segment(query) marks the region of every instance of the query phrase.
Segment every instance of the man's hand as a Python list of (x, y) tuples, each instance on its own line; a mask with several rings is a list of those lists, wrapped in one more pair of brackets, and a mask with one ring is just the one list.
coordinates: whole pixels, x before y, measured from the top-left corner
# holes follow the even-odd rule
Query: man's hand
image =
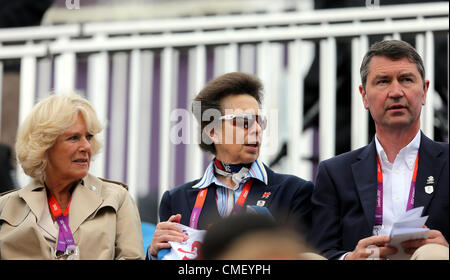
[(390, 241), (390, 236), (372, 236), (360, 240), (354, 250), (345, 256), (344, 260), (358, 260), (373, 259), (377, 259), (386, 260), (387, 256), (395, 254), (397, 251), (397, 249), (392, 247), (387, 247), (387, 245)]
[(165, 222), (161, 222), (157, 224), (150, 247), (150, 254), (156, 257), (160, 249), (167, 248), (171, 248), (171, 245), (167, 242), (169, 241), (182, 242), (187, 240), (188, 236), (182, 232), (181, 228), (177, 225), (181, 219), (181, 214), (177, 214), (172, 216)]
[(449, 245), (445, 238), (440, 231), (436, 230), (429, 230), (428, 237), (427, 239), (413, 240), (406, 241), (402, 243), (401, 244), (401, 245), (405, 252), (406, 253), (411, 255), (420, 247), (427, 244), (439, 244), (444, 246), (449, 247)]

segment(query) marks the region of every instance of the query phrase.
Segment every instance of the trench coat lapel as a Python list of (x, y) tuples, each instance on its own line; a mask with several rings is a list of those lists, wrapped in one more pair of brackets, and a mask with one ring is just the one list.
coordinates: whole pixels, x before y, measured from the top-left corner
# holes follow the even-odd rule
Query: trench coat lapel
[(44, 186), (36, 181), (33, 181), (22, 189), (18, 191), (19, 196), (24, 200), (32, 212), (39, 222), (39, 220), (45, 207), (47, 207), (47, 203), (45, 203), (47, 200), (47, 195)]
[[(47, 199), (47, 195), (45, 187), (40, 183), (33, 181), (25, 187), (19, 191), (19, 195), (25, 202), (35, 217), (37, 226), (36, 230), (40, 228), (46, 232), (48, 238), (52, 238), (56, 241), (58, 235), (58, 231), (53, 222), (50, 214), (48, 208)], [(47, 244), (42, 238), (42, 244)], [(44, 215), (44, 211), (46, 211), (49, 213)]]
[[(89, 175), (75, 187), (72, 197), (69, 215), (69, 225), (73, 233), (75, 233), (79, 226), (91, 215), (99, 208), (103, 201), (100, 195), (102, 186), (102, 182), (93, 176)], [(43, 207), (47, 207), (47, 196), (45, 188), (42, 184), (33, 181), (24, 188), (19, 191), (19, 195), (26, 203), (36, 218), (38, 223), (41, 217), (44, 209)]]
[(99, 208), (103, 201), (102, 197), (100, 196), (102, 189), (102, 182), (98, 179), (93, 176), (89, 175), (83, 179), (83, 181), (78, 184), (73, 193), (70, 207), (69, 218), (69, 224), (73, 234), (75, 233), (81, 224)]

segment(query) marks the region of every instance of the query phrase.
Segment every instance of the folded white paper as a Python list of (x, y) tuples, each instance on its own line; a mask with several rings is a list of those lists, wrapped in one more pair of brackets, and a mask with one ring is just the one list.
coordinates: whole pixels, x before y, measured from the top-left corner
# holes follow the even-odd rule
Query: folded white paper
[(405, 253), (401, 245), (402, 242), (410, 240), (425, 239), (428, 237), (429, 228), (423, 228), (428, 217), (428, 216), (420, 217), (424, 207), (418, 207), (406, 212), (405, 214), (399, 217), (395, 223), (394, 223), (390, 233), (391, 241), (387, 246), (396, 247), (398, 252), (394, 255), (389, 256), (389, 259), (409, 259), (411, 256)]
[(182, 242), (177, 242), (169, 241), (170, 245), (171, 245), (171, 249), (166, 251), (163, 255), (158, 253), (158, 259), (171, 260), (193, 260), (199, 258), (199, 252), (206, 230), (197, 230), (181, 224), (178, 224), (181, 228), (183, 232), (189, 236), (189, 240)]

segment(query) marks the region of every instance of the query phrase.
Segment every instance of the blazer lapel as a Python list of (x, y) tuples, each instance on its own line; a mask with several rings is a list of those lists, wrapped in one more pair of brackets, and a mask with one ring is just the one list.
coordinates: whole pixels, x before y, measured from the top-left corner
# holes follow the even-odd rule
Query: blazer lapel
[[(197, 229), (207, 229), (213, 224), (217, 222), (221, 218), (218, 211), (216, 201), (216, 190), (217, 186), (215, 184), (211, 184), (208, 188), (207, 197), (206, 195), (205, 203), (199, 218), (197, 227), (199, 228)], [(192, 204), (192, 208), (193, 206), (195, 204)]]
[(263, 182), (255, 178), (251, 179), (253, 180), (250, 192), (244, 205), (257, 205), (259, 201), (264, 201), (264, 205), (260, 205), (266, 207), (267, 207), (273, 195), (271, 195), (275, 186), (270, 184), (272, 178), (274, 173), (270, 168), (258, 160), (258, 166), (260, 166), (260, 172), (263, 176), (263, 180), (267, 181), (267, 185)]
[(375, 214), (376, 204), (377, 177), (376, 172), (376, 149), (374, 139), (361, 153), (358, 158), (358, 161), (351, 165), (353, 176), (359, 196), (362, 207), (370, 228), (373, 227)]
[[(266, 185), (262, 182), (256, 179), (252, 179), (253, 181), (250, 191), (250, 192), (245, 203), (245, 205), (257, 205), (258, 200), (262, 200), (266, 203), (262, 206), (267, 206), (267, 201), (271, 198), (270, 194), (267, 198), (263, 198), (264, 193), (270, 193), (271, 188), (269, 185)], [(268, 168), (266, 168), (267, 172)]]
[[(419, 149), (419, 162), (416, 181), (415, 192), (414, 205), (415, 207), (424, 206), (423, 213), (427, 213), (428, 206), (433, 197), (437, 187), (439, 186), (439, 175), (445, 163), (445, 159), (441, 158), (442, 151), (439, 145), (436, 144), (422, 133), (421, 134), (421, 143)], [(429, 185), (433, 185), (433, 192), (429, 193), (426, 193), (425, 189), (427, 182), (429, 178), (433, 178), (434, 183)]]
[[(189, 188), (187, 191), (187, 198), (188, 202), (189, 212), (192, 212), (195, 204), (196, 199), (198, 194), (201, 189), (197, 188)], [(208, 194), (211, 190), (211, 188), (208, 188)]]

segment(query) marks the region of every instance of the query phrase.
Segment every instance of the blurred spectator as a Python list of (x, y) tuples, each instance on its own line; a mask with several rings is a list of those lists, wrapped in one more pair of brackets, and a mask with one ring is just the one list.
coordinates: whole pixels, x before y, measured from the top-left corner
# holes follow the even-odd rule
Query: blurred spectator
[(211, 226), (206, 233), (200, 252), (201, 259), (210, 260), (252, 260), (273, 259), (280, 260), (284, 259), (301, 260), (326, 260), (318, 254), (313, 253), (311, 248), (300, 235), (296, 231), (285, 225), (279, 225), (272, 219), (266, 215), (254, 214), (240, 214), (228, 217)]
[(36, 25), (40, 25), (43, 16), (45, 12), (52, 4), (54, 0), (13, 0), (15, 1), (7, 0), (0, 0), (0, 28), (11, 27), (32, 26)]
[(2, 193), (11, 190), (15, 188), (15, 185), (13, 180), (12, 175), (13, 170), (11, 162), (11, 149), (9, 146), (0, 143), (0, 193)]

